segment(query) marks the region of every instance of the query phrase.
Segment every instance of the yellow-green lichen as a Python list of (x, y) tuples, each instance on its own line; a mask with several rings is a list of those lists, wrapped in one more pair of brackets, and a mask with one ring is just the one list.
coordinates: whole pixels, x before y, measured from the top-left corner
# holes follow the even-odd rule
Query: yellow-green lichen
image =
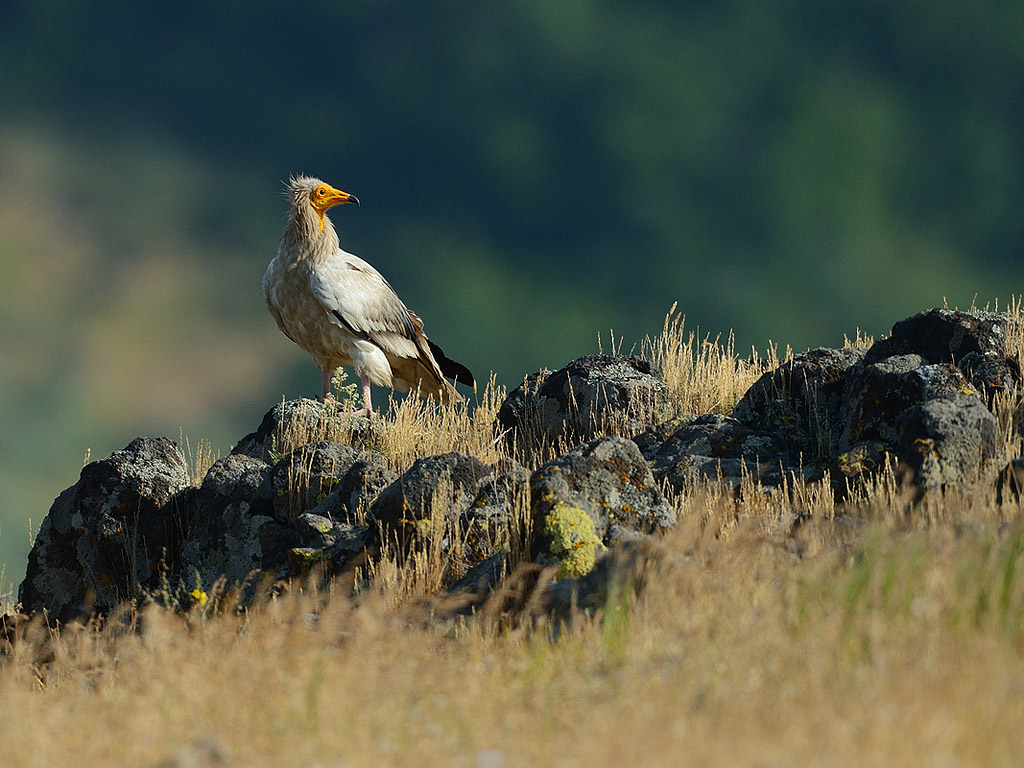
[(577, 578), (584, 576), (593, 568), (598, 550), (604, 550), (605, 547), (597, 536), (594, 523), (584, 510), (557, 502), (544, 517), (544, 534), (551, 540), (550, 551), (559, 561), (559, 576)]

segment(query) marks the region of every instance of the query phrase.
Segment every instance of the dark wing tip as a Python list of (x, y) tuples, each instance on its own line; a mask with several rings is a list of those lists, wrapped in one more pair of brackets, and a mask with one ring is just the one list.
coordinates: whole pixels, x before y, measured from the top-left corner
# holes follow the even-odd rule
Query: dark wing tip
[(442, 374), (458, 383), (462, 383), (475, 389), (476, 387), (475, 380), (472, 373), (463, 365), (448, 358), (440, 347), (429, 339), (426, 339), (431, 352), (437, 362)]

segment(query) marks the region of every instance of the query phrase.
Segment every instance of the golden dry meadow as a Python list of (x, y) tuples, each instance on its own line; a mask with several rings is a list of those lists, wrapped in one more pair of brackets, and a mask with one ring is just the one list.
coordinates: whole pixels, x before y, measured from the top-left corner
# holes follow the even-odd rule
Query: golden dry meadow
[[(467, 617), (430, 595), (454, 575), (440, 549), (404, 559), (391, 552), (326, 586), (313, 580), (246, 607), (211, 586), (187, 611), (141, 606), (90, 626), (48, 626), (41, 620), (19, 625), (0, 660), (0, 764), (7, 766), (487, 766), (904, 766), (1018, 765), (1024, 750), (1024, 519), (1019, 501), (987, 490), (910, 502), (889, 470), (870, 487), (839, 504), (827, 488), (795, 482), (781, 492), (765, 492), (750, 480), (735, 494), (715, 483), (697, 484), (672, 497), (680, 522), (610, 581), (603, 607), (552, 617), (531, 608), (531, 584), (543, 585), (537, 567), (525, 562), (506, 579), (508, 587)], [(677, 410), (727, 412), (764, 366), (738, 359), (728, 344), (696, 338), (670, 317), (663, 333), (642, 349), (663, 368)], [(385, 448), (398, 469), (427, 453), (458, 449), (493, 463), (502, 453), (489, 428), (501, 393), (491, 385), (473, 412), (405, 400), (386, 417)], [(1020, 455), (1013, 424), (1018, 402), (998, 403), (1006, 456)], [(1010, 310), (1010, 350), (1020, 358), (1022, 313), (1016, 304)]]

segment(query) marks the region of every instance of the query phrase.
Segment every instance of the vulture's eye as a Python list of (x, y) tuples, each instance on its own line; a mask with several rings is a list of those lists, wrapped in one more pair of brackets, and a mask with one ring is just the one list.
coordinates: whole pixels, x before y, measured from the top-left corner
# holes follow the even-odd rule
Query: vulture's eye
[(326, 189), (323, 187), (321, 187), (317, 189), (317, 195), (320, 197), (324, 197), (326, 194)]

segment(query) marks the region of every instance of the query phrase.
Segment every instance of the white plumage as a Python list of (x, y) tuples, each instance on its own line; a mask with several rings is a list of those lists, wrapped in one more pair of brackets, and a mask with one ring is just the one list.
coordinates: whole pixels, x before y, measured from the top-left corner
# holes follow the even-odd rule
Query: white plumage
[(313, 358), (322, 375), (322, 397), (329, 400), (331, 372), (342, 365), (351, 365), (362, 382), (365, 414), (371, 414), (370, 383), (404, 391), (412, 390), (445, 402), (462, 399), (445, 375), (474, 387), (473, 375), (463, 366), (447, 358), (439, 347), (425, 337), (421, 319), (407, 308), (384, 277), (368, 262), (342, 249), (326, 210), (335, 204), (358, 203), (357, 199), (314, 178), (304, 176), (291, 179), (287, 187), (291, 206), (287, 225), (278, 249), (263, 278), (263, 291), (270, 311), (282, 331)]

